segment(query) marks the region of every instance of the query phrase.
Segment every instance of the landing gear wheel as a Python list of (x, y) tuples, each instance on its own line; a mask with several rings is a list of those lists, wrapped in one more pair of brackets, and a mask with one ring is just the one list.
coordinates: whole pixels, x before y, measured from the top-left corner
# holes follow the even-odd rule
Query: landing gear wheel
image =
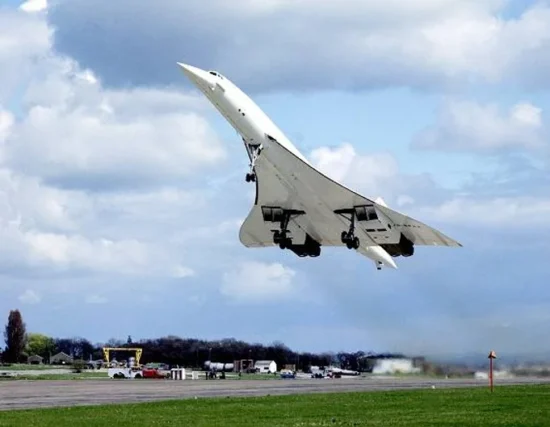
[(273, 240), (274, 244), (279, 245), (280, 248), (284, 250), (292, 245), (292, 239), (287, 237), (287, 231), (275, 231), (274, 233)]
[(346, 231), (342, 231), (341, 235), (341, 239), (342, 243), (344, 243), (345, 244), (348, 239), (348, 233)]
[(360, 246), (360, 241), (358, 237), (352, 235), (354, 234), (350, 232), (343, 231), (341, 235), (342, 244), (343, 243), (344, 243), (348, 249), (358, 249)]
[(279, 244), (280, 249), (284, 250), (292, 244), (292, 242), (289, 238), (285, 238), (280, 241)]
[(255, 173), (247, 173), (246, 176), (246, 182), (254, 182), (256, 181), (256, 177)]
[(275, 231), (274, 233), (273, 240), (275, 244), (280, 244), (286, 237), (286, 233), (278, 231)]

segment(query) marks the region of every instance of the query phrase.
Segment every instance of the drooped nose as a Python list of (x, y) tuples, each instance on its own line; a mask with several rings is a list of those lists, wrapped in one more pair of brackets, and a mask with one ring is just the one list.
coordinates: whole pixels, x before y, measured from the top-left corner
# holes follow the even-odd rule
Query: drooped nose
[(178, 62), (177, 64), (180, 66), (186, 76), (190, 79), (192, 83), (199, 87), (204, 89), (207, 87), (211, 87), (213, 84), (211, 77), (207, 72), (199, 68), (186, 64)]

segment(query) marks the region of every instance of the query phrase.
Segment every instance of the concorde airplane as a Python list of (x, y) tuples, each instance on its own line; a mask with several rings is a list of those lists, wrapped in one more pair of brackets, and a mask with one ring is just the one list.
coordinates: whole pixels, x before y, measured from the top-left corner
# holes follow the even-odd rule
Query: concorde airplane
[(245, 181), (255, 183), (256, 192), (254, 205), (240, 229), (239, 236), (241, 243), (246, 247), (268, 247), (275, 246), (290, 250), (300, 257), (316, 257), (320, 255), (322, 246), (345, 246), (373, 260), (378, 271), (384, 266), (396, 269), (395, 257), (408, 257), (413, 255), (415, 246), (421, 245), (458, 247), (462, 245), (435, 229), (387, 207), (382, 199), (372, 200), (357, 193), (328, 177), (313, 166), (297, 149), (283, 133), (251, 99), (227, 78), (215, 71), (208, 71), (178, 62), (183, 72), (206, 97), (240, 135), (250, 159), (250, 169)]

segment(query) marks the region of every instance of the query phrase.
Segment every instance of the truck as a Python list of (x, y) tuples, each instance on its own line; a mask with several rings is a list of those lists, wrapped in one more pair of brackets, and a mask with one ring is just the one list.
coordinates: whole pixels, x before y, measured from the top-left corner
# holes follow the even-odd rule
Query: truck
[(108, 376), (111, 378), (118, 379), (122, 378), (139, 379), (143, 378), (150, 379), (165, 379), (170, 378), (170, 371), (164, 371), (157, 368), (150, 368), (146, 367), (140, 368), (134, 367), (130, 368), (124, 367), (115, 367), (113, 368), (109, 368), (108, 372)]
[(143, 378), (143, 373), (142, 369), (133, 367), (114, 367), (108, 369), (108, 376), (115, 379), (126, 378)]

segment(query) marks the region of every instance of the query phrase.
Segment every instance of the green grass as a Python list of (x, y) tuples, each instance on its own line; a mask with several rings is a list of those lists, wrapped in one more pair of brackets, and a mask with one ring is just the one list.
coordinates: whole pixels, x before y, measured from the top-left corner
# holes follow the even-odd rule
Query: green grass
[(85, 371), (80, 373), (53, 374), (34, 374), (30, 375), (20, 374), (10, 377), (4, 377), (0, 376), (0, 381), (6, 381), (29, 380), (70, 380), (89, 379), (108, 378), (107, 372), (92, 372), (94, 371), (87, 372)]
[(82, 425), (91, 426), (302, 426), (481, 426), (537, 426), (550, 425), (550, 386), (500, 386), (491, 394), (487, 388), (418, 390), (361, 393), (319, 394), (250, 398), (196, 399), (137, 404), (98, 406), (0, 412), (0, 426), (49, 426), (56, 427)]
[(0, 365), (0, 371), (11, 371), (40, 370), (63, 369), (70, 369), (70, 366), (58, 365), (40, 365), (18, 364), (12, 364), (4, 366)]

